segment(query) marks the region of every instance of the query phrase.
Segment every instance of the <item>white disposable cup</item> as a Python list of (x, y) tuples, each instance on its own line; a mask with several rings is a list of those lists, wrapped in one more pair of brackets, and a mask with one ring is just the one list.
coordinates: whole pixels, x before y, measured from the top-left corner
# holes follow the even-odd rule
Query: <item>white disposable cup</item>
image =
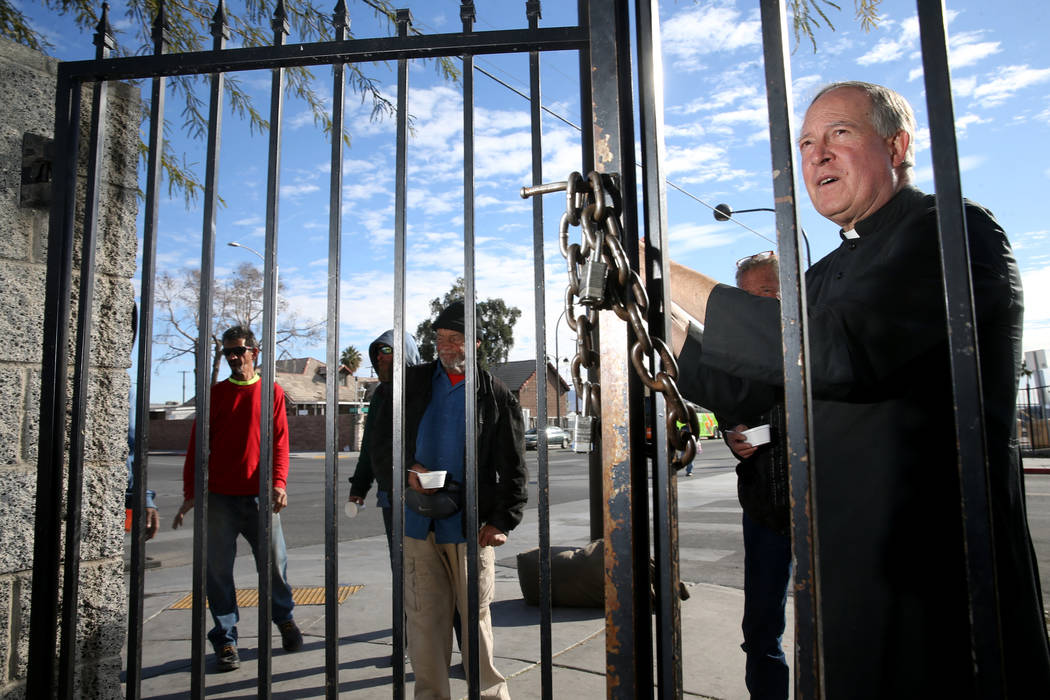
[(766, 444), (770, 442), (770, 424), (764, 424), (745, 431), (741, 434), (746, 437), (749, 444), (756, 447)]
[(425, 489), (435, 489), (443, 487), (447, 472), (445, 471), (431, 471), (429, 472), (416, 472), (419, 478), (421, 487)]
[(363, 506), (351, 501), (347, 501), (344, 510), (348, 518), (353, 518), (357, 516), (359, 512), (359, 509), (365, 507)]

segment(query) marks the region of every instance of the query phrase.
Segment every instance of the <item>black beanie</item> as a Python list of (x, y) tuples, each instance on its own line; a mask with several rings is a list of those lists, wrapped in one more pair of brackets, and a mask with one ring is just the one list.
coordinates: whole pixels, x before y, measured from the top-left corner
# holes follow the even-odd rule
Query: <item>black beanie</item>
[(433, 324), (434, 330), (441, 329), (450, 330), (465, 334), (464, 309), (464, 303), (461, 301), (454, 301), (442, 310)]

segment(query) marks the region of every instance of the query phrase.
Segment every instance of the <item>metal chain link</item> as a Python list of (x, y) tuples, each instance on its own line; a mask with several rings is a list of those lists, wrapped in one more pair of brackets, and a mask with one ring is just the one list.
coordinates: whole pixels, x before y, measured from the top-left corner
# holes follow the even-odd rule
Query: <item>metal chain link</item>
[[(521, 198), (564, 190), (566, 194), (566, 210), (559, 223), (559, 247), (567, 264), (569, 281), (565, 293), (565, 319), (577, 336), (577, 349), (571, 365), (573, 385), (578, 395), (583, 397), (584, 418), (600, 420), (600, 386), (583, 378), (582, 369), (597, 369), (598, 354), (592, 343), (592, 331), (597, 327), (599, 310), (610, 309), (632, 328), (636, 339), (630, 351), (632, 364), (642, 381), (650, 390), (664, 393), (667, 406), (667, 426), (668, 442), (676, 451), (673, 465), (677, 470), (692, 461), (696, 454), (696, 437), (694, 430), (698, 423), (696, 411), (681, 395), (677, 387), (678, 366), (670, 350), (661, 338), (650, 338), (646, 323), (648, 297), (640, 277), (631, 267), (621, 242), (622, 234), (619, 218), (620, 195), (613, 177), (592, 171), (585, 180), (579, 172), (572, 172), (566, 181), (521, 188)], [(581, 243), (569, 243), (569, 226), (578, 226), (581, 230)], [(655, 352), (659, 359), (659, 370), (654, 376), (649, 369), (649, 360)], [(576, 303), (586, 308), (586, 314), (576, 315)]]

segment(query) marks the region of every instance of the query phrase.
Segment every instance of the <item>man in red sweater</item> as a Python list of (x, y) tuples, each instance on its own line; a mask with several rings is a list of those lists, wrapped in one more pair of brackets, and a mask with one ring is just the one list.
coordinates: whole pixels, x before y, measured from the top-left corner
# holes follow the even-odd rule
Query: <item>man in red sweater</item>
[[(260, 452), (261, 382), (255, 366), (259, 350), (254, 334), (247, 328), (235, 325), (222, 335), (223, 353), (231, 370), (231, 378), (212, 386), (210, 413), (210, 449), (208, 466), (207, 577), (206, 585), (208, 602), (215, 626), (208, 634), (215, 650), (218, 671), (230, 671), (239, 667), (237, 624), (239, 618), (233, 574), (237, 535), (241, 534), (248, 540), (257, 563), (259, 559), (258, 505)], [(287, 557), (279, 513), (287, 504), (286, 483), (289, 460), (287, 422), (283, 389), (275, 383), (273, 413), (273, 513), (270, 545), (272, 560), (272, 619), (281, 632), (283, 649), (290, 652), (300, 650), (304, 639), (293, 618), (294, 605), (291, 588), (287, 581)], [(186, 513), (194, 507), (196, 426), (194, 423), (183, 469), (184, 501), (173, 521), (173, 529), (180, 526)]]

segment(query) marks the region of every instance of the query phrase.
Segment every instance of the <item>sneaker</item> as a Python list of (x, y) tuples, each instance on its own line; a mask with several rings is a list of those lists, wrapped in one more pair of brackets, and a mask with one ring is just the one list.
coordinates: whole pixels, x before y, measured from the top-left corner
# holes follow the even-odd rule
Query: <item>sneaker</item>
[(240, 662), (238, 652), (236, 646), (232, 644), (226, 644), (221, 650), (216, 653), (217, 669), (221, 672), (226, 672), (235, 670), (239, 668)]
[(284, 651), (293, 652), (300, 650), (303, 645), (303, 637), (293, 618), (284, 622), (277, 623), (282, 639), (282, 644)]

